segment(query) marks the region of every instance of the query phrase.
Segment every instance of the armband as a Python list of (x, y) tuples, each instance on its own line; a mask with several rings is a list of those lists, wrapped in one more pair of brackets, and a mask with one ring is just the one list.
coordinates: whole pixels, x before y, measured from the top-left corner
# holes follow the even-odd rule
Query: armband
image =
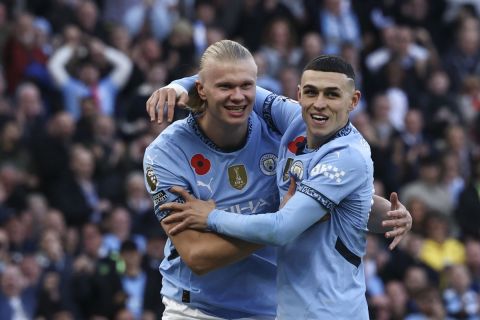
[(166, 203), (168, 202), (185, 203), (184, 199), (175, 194), (169, 192), (165, 190), (160, 190), (160, 191), (156, 193), (151, 195), (152, 197), (153, 202), (154, 206), (154, 212), (157, 219), (160, 222), (166, 217), (170, 214), (171, 210), (161, 210), (160, 207), (161, 205)]

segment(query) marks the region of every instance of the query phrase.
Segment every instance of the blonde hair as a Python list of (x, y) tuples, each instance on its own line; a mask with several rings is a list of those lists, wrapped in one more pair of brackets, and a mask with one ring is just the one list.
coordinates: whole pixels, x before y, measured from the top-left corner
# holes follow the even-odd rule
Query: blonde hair
[[(253, 57), (249, 50), (239, 43), (231, 40), (221, 40), (210, 45), (204, 52), (199, 61), (199, 68), (200, 82), (202, 72), (210, 62), (225, 62), (249, 59), (253, 61)], [(200, 98), (195, 87), (189, 91), (189, 107), (193, 112), (198, 113), (205, 111), (206, 107), (206, 102)]]

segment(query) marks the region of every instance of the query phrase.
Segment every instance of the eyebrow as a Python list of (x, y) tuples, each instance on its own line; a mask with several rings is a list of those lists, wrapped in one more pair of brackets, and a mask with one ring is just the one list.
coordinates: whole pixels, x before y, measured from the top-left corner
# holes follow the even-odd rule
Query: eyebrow
[[(321, 90), (316, 86), (313, 85), (307, 84), (302, 87), (302, 90), (306, 89)], [(338, 87), (335, 87), (331, 86), (333, 87), (328, 87), (321, 89), (324, 91), (340, 91), (342, 90)]]

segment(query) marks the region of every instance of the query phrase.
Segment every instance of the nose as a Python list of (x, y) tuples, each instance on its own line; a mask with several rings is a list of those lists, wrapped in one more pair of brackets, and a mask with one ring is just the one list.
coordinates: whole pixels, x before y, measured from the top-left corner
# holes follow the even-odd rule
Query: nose
[(237, 101), (242, 100), (244, 99), (244, 95), (241, 89), (242, 88), (237, 87), (233, 88), (230, 97), (232, 101)]
[(326, 105), (326, 100), (323, 95), (324, 94), (319, 94), (317, 98), (314, 103), (314, 107), (320, 109), (325, 107)]

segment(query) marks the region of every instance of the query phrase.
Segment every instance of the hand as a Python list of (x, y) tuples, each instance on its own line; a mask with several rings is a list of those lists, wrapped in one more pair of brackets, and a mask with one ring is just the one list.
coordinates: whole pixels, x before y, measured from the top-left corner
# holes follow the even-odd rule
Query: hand
[(167, 121), (171, 122), (173, 119), (175, 104), (179, 107), (185, 108), (188, 101), (188, 93), (182, 93), (178, 98), (175, 89), (163, 87), (153, 92), (149, 98), (146, 103), (146, 110), (149, 115), (152, 122), (156, 120), (159, 125), (163, 122), (164, 114), (164, 105), (167, 104)]
[(179, 195), (185, 200), (185, 203), (169, 202), (160, 206), (160, 210), (170, 210), (174, 212), (168, 216), (162, 221), (166, 224), (179, 223), (169, 231), (169, 234), (173, 236), (187, 229), (206, 230), (207, 228), (207, 221), (209, 213), (214, 210), (216, 206), (213, 200), (204, 201), (196, 198), (190, 194), (184, 189), (180, 187), (172, 187), (170, 191)]
[(279, 209), (283, 208), (290, 198), (295, 194), (296, 188), (296, 182), (294, 178), (292, 177), (290, 177), (290, 183), (289, 188), (286, 194), (285, 194), (279, 207)]
[(389, 245), (389, 249), (392, 250), (396, 247), (412, 227), (412, 218), (409, 212), (401, 202), (399, 201), (397, 193), (393, 192), (390, 196), (391, 210), (386, 214), (392, 219), (383, 221), (382, 224), (383, 227), (390, 227), (394, 229), (385, 233), (386, 238), (393, 238), (393, 242)]

